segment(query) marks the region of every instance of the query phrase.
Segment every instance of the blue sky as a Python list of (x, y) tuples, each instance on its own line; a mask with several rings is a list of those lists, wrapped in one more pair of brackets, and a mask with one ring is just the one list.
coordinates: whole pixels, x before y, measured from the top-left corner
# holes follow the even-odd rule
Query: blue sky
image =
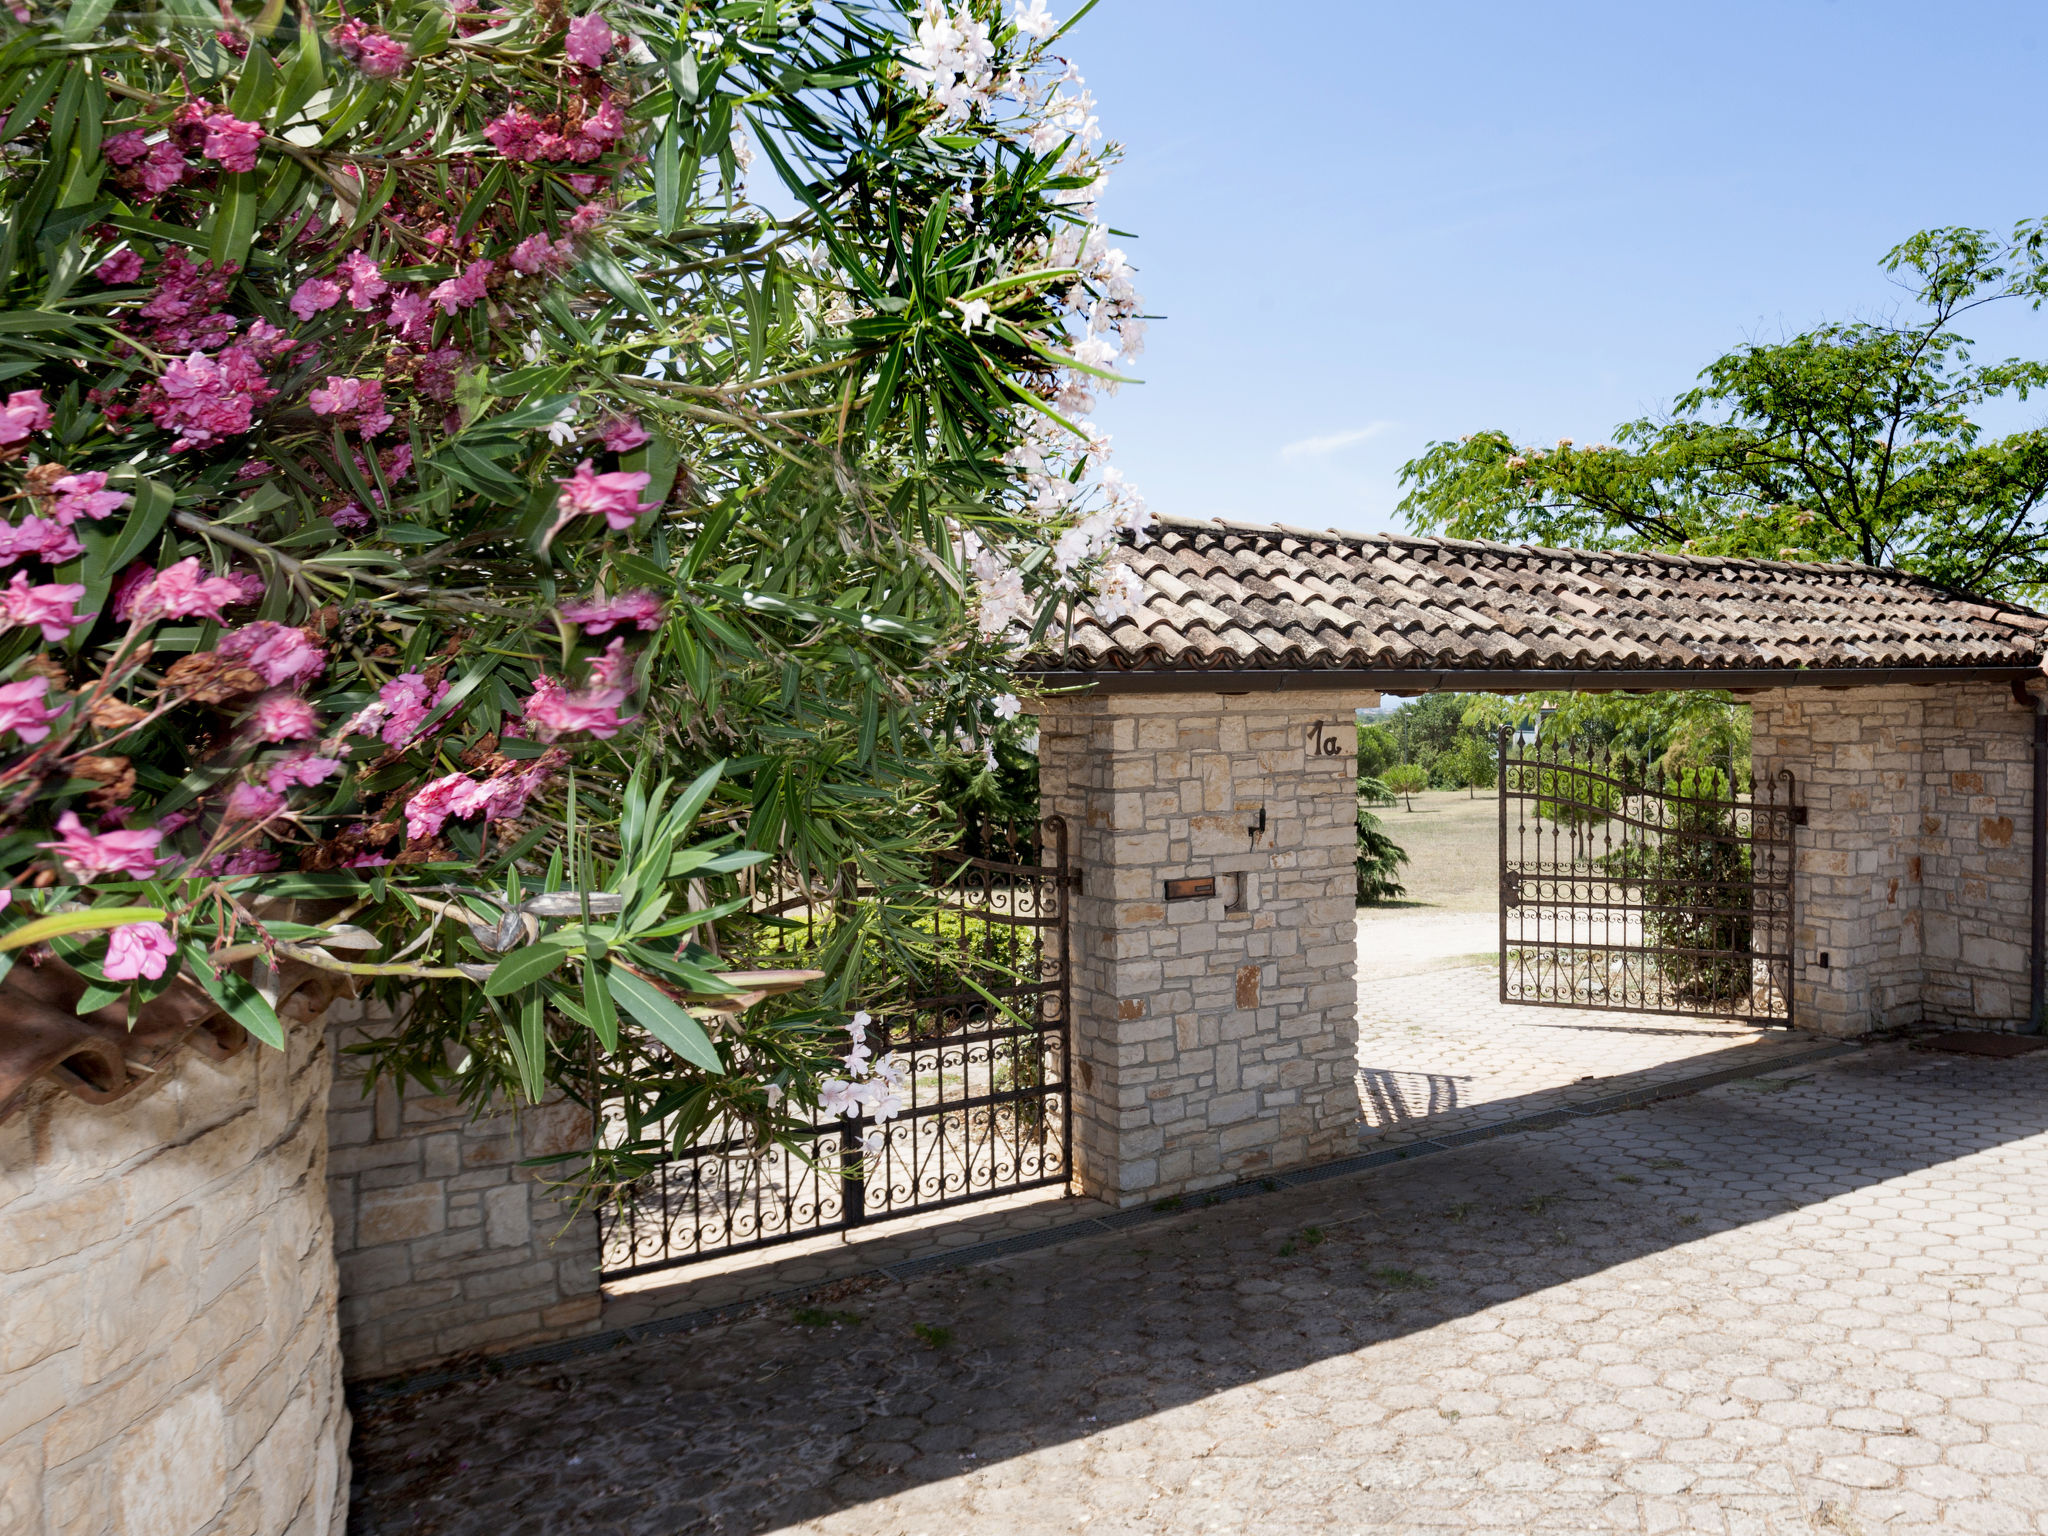
[[(1961, 222), (2001, 229), (2048, 210), (2039, 118), (2048, 7), (1956, 0), (1770, 0), (1766, 3), (1547, 4), (1104, 0), (1068, 40), (1110, 134), (1129, 148), (1101, 213), (1122, 230), (1156, 323), (1135, 371), (1147, 381), (1097, 408), (1123, 467), (1159, 512), (1369, 531), (1398, 526), (1398, 466), (1431, 439), (1498, 426), (1530, 441), (1603, 439), (1618, 421), (1658, 409), (1710, 359), (1743, 340), (1898, 306), (1903, 298), (1876, 263), (1916, 228)], [(2011, 305), (1964, 328), (1989, 352), (2048, 353), (2048, 317)], [(2002, 413), (2012, 426), (2048, 418), (2048, 401)]]

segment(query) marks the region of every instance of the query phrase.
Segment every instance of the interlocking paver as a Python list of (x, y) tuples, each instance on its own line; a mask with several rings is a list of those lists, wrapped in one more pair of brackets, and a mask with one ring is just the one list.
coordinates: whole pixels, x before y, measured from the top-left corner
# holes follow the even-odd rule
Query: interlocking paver
[[(1813, 1035), (1720, 1019), (1634, 1016), (1592, 1011), (1505, 1004), (1499, 1000), (1496, 969), (1466, 964), (1396, 976), (1360, 976), (1359, 1045), (1362, 1141), (1368, 1148), (1439, 1136), (1742, 1064), (1766, 1073), (1773, 1058), (1810, 1049), (1820, 1040)], [(1400, 935), (1385, 920), (1360, 926), (1361, 970), (1382, 947), (1399, 948)]]
[[(1754, 1532), (1809, 1536), (2048, 1530), (2048, 1058), (1995, 1062), (1884, 1048), (1789, 1070), (1781, 1093), (1723, 1088), (1633, 1111), (1592, 1117), (904, 1283), (870, 1283), (824, 1302), (858, 1324), (807, 1329), (780, 1306), (676, 1336), (367, 1407), (357, 1420), (357, 1536), (800, 1531), (805, 1536), (1236, 1533)], [(920, 1343), (914, 1324), (950, 1330), (943, 1348)]]

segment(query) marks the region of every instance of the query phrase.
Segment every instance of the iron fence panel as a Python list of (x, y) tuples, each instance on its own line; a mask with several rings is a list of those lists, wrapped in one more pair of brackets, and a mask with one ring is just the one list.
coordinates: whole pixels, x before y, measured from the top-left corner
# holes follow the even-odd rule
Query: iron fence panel
[(1690, 769), (1676, 775), (1577, 743), (1516, 744), (1504, 732), (1499, 754), (1500, 1001), (1636, 1013), (1723, 1017), (1786, 1026), (1793, 1022), (1793, 828), (1804, 821), (1789, 771), (1744, 793), (1733, 769)]
[[(757, 1147), (720, 1124), (622, 1190), (599, 1214), (602, 1274), (619, 1278), (844, 1230), (867, 1222), (1066, 1183), (1070, 1164), (1068, 917), (1073, 880), (1064, 820), (1043, 820), (1031, 842), (987, 849), (1007, 856), (951, 858), (936, 872), (934, 924), (945, 987), (873, 1012), (868, 1038), (876, 1061), (896, 1052), (909, 1064), (904, 1110), (886, 1125), (816, 1113), (799, 1148)], [(762, 892), (753, 911), (800, 925), (806, 941), (821, 933), (820, 898)], [(870, 1129), (880, 1132), (874, 1151), (862, 1148)]]

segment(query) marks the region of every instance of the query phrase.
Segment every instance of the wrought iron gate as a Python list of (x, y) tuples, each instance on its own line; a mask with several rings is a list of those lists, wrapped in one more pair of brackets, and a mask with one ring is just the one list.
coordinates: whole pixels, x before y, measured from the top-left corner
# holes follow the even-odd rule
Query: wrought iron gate
[(1614, 755), (1542, 740), (1521, 748), (1504, 735), (1500, 747), (1500, 1001), (1651, 1014), (1710, 1016), (1784, 1025), (1792, 1024), (1793, 829), (1805, 820), (1789, 771), (1744, 795), (1729, 769), (1688, 770), (1675, 778)]
[[(1066, 1182), (1070, 1163), (1068, 914), (1072, 885), (1065, 822), (1045, 819), (1032, 842), (991, 846), (985, 836), (974, 840), (989, 856), (948, 860), (934, 919), (945, 959), (943, 989), (875, 1012), (867, 1038), (877, 1061), (896, 1051), (909, 1062), (904, 1111), (879, 1129), (865, 1119), (815, 1114), (801, 1156), (781, 1147), (757, 1148), (721, 1122), (679, 1153), (669, 1155), (600, 1212), (601, 1272), (613, 1279), (843, 1230), (864, 1223)], [(814, 916), (816, 902), (802, 896), (771, 903), (764, 911)], [(880, 1149), (864, 1155), (863, 1138), (872, 1128), (880, 1131)]]

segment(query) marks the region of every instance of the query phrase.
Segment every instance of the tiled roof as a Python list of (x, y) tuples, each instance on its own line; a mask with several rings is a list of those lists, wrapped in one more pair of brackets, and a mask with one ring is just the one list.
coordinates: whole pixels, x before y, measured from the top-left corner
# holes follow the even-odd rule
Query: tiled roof
[(1145, 582), (1143, 612), (1107, 627), (1079, 616), (1064, 652), (1041, 648), (1021, 670), (1049, 674), (1265, 672), (1422, 673), (1749, 673), (2035, 668), (2048, 644), (2048, 616), (1959, 594), (1901, 573), (1857, 565), (1823, 565), (1641, 553), (1602, 553), (1382, 534), (1366, 536), (1188, 520), (1161, 520), (1146, 545), (1116, 555)]

